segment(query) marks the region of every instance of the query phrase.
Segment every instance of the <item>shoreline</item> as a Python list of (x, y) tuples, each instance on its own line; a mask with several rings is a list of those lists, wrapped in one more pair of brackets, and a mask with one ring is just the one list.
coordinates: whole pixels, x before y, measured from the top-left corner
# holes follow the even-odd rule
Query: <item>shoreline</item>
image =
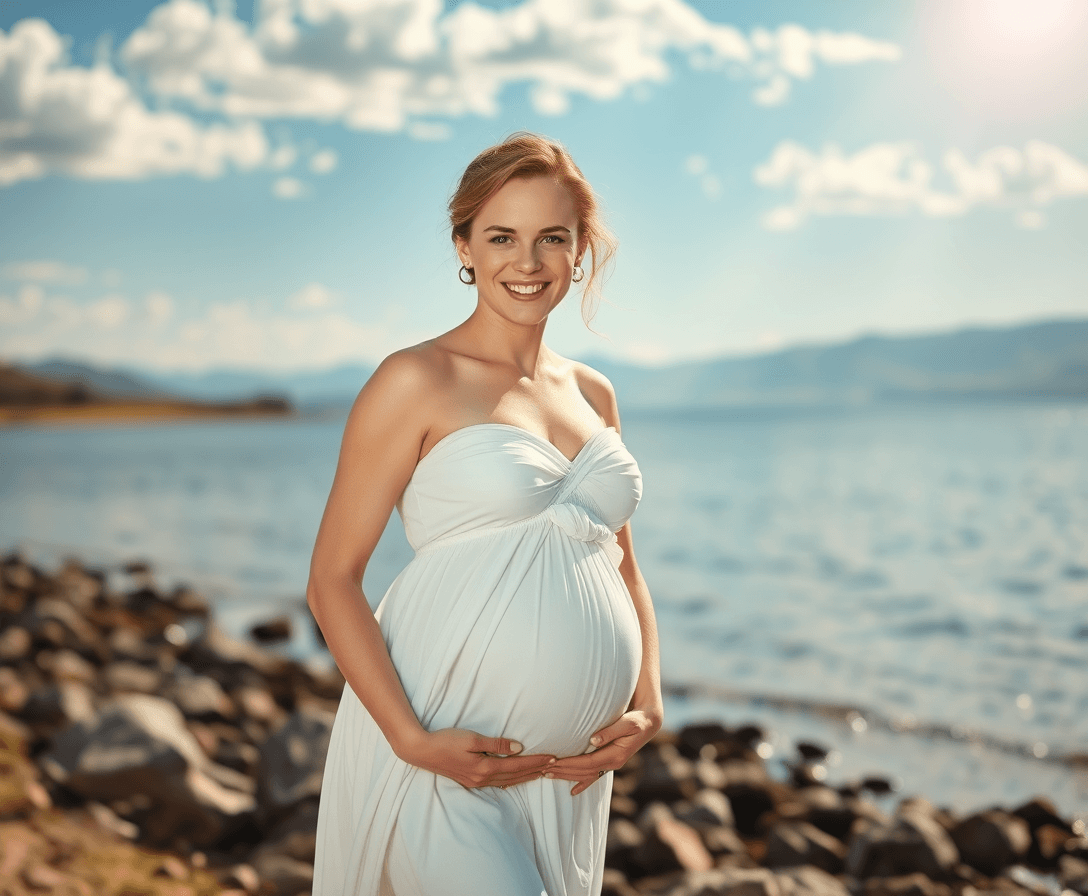
[[(48, 572), (11, 553), (0, 565), (0, 868), (28, 892), (47, 879), (54, 890), (74, 880), (108, 894), (139, 879), (146, 892), (267, 893), (292, 896), (309, 891), (321, 767), (343, 680), (335, 669), (291, 659), (265, 646), (290, 636), (290, 622), (280, 619), (254, 627), (251, 641), (230, 638), (217, 626), (207, 601), (185, 585), (163, 591), (146, 563), (129, 563), (124, 588), (114, 588), (103, 572), (73, 559)], [(1088, 896), (1088, 845), (1083, 819), (1063, 817), (1045, 797), (959, 816), (921, 797), (900, 796), (893, 811), (878, 806), (898, 795), (887, 775), (831, 785), (825, 782), (828, 747), (798, 741), (784, 780), (769, 773), (766, 733), (756, 724), (727, 725), (712, 721), (664, 731), (615, 774), (604, 893), (614, 896), (754, 891), (764, 896), (899, 896), (977, 896), (982, 893), (1056, 895), (1064, 888)], [(105, 732), (125, 731), (126, 753), (92, 755)], [(7, 844), (22, 844), (22, 859)]]
[(287, 403), (276, 399), (222, 404), (211, 403), (150, 401), (112, 402), (90, 402), (78, 404), (0, 405), (0, 428), (14, 428), (22, 426), (36, 426), (65, 427), (70, 426), (147, 424), (232, 419), (293, 419), (299, 414)]

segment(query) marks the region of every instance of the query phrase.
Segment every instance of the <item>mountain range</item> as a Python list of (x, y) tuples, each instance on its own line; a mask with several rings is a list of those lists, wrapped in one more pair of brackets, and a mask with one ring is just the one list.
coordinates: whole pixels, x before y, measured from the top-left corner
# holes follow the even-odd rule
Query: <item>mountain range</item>
[[(612, 380), (622, 409), (642, 411), (841, 405), (937, 400), (1088, 400), (1088, 318), (1068, 318), (1004, 327), (970, 327), (939, 334), (902, 336), (867, 335), (835, 344), (797, 346), (756, 355), (703, 359), (656, 368), (603, 358), (584, 358)], [(284, 397), (301, 409), (346, 408), (374, 369), (366, 364), (339, 365), (325, 370), (289, 372), (224, 369), (195, 373), (99, 367), (71, 359), (53, 359), (19, 366), (25, 370), (56, 381), (76, 381), (101, 394), (129, 398), (175, 397), (219, 401), (274, 395)]]

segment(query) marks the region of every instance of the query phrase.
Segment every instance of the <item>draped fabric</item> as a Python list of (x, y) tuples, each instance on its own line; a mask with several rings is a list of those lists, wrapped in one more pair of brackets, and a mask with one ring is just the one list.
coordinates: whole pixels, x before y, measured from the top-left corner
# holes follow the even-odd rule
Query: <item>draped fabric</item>
[[(614, 534), (632, 515), (643, 491), (640, 471), (614, 428), (598, 430), (571, 461), (546, 439), (517, 427), (490, 423), (465, 427), (446, 436), (419, 462), (397, 506), (416, 556), (391, 585), (376, 612), (390, 655), (416, 715), (427, 731), (456, 727), (520, 741), (527, 752), (570, 756), (587, 752), (591, 734), (620, 717), (630, 701), (641, 665), (641, 632), (631, 599), (617, 568), (623, 555)], [(612, 775), (608, 774), (578, 796), (569, 795), (573, 782), (543, 778), (508, 788), (468, 788), (399, 760), (350, 686), (346, 685), (333, 729), (321, 792), (314, 896), (586, 896), (600, 892)]]

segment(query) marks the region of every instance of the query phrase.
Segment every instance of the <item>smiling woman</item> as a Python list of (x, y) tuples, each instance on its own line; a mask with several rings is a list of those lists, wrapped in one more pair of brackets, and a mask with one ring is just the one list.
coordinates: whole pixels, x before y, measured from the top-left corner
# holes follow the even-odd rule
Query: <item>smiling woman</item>
[[(449, 204), (452, 237), (464, 267), (462, 281), (470, 285), (478, 281), (471, 254), (465, 254), (472, 224), (486, 204), (504, 185), (519, 186), (519, 180), (543, 177), (558, 189), (542, 191), (558, 204), (551, 210), (557, 214), (572, 215), (577, 225), (578, 243), (575, 265), (579, 267), (587, 249), (592, 259), (592, 267), (583, 292), (582, 313), (587, 325), (592, 318), (608, 268), (614, 256), (616, 243), (602, 219), (594, 192), (563, 146), (534, 134), (519, 132), (499, 144), (484, 151), (468, 166)], [(552, 245), (570, 245), (575, 235), (568, 224), (557, 222), (543, 228), (536, 234), (520, 234), (523, 240), (555, 233), (561, 234)], [(495, 238), (492, 242), (505, 245), (518, 235), (515, 228), (497, 220), (482, 230), (506, 235), (512, 239)], [(535, 197), (521, 195), (508, 198), (514, 207)], [(490, 209), (494, 215), (518, 212), (517, 208)], [(581, 282), (580, 272), (574, 272), (573, 282)]]
[[(628, 521), (642, 496), (642, 474), (622, 441), (614, 391), (597, 371), (554, 354), (542, 341), (546, 322), (592, 255), (590, 286), (599, 291), (602, 267), (615, 251), (590, 188), (562, 146), (539, 136), (519, 134), (473, 160), (450, 203), (453, 241), (478, 300), (472, 316), (451, 331), (388, 357), (363, 387), (348, 418), (339, 465), (314, 549), (307, 599), (347, 682), (333, 728), (322, 786), (313, 892), (318, 896), (590, 896), (601, 891), (612, 776), (662, 725), (657, 636), (651, 599), (634, 557)], [(416, 554), (372, 614), (360, 589), (365, 567), (395, 505)]]

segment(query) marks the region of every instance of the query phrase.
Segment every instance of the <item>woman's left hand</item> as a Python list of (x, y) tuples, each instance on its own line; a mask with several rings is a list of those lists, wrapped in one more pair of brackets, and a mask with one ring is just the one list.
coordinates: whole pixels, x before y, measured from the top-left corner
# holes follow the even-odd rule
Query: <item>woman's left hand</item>
[(621, 768), (629, 758), (655, 735), (662, 723), (643, 710), (630, 710), (613, 723), (595, 733), (589, 740), (594, 752), (557, 759), (543, 777), (568, 780), (577, 782), (570, 792), (572, 796), (578, 795), (592, 785), (607, 771)]

